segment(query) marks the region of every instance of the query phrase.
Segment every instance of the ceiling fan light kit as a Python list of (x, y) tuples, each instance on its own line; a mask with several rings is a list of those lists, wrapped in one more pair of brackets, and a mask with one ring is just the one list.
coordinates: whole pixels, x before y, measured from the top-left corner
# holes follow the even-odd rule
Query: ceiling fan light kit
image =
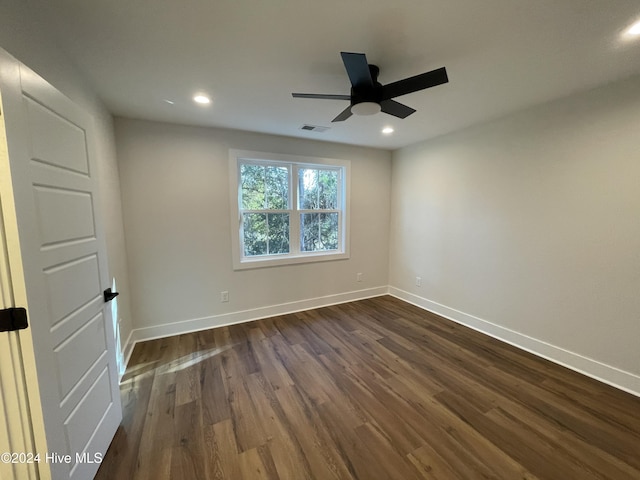
[(392, 99), (399, 96), (440, 85), (448, 82), (448, 76), (445, 67), (401, 80), (385, 85), (380, 84), (377, 79), (379, 72), (378, 66), (368, 64), (365, 54), (357, 53), (341, 52), (341, 56), (352, 86), (350, 95), (292, 93), (293, 98), (327, 99), (336, 100), (348, 100), (351, 104), (331, 121), (334, 122), (344, 121), (353, 114), (360, 115), (372, 115), (381, 111), (396, 117), (403, 119), (417, 111)]
[(377, 114), (381, 111), (381, 104), (374, 102), (367, 102), (365, 101), (351, 106), (351, 113), (356, 115), (365, 116)]

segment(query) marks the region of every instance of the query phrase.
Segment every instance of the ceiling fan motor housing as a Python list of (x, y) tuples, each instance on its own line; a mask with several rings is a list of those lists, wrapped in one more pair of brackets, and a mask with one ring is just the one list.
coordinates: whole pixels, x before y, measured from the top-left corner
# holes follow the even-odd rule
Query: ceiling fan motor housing
[(380, 82), (378, 82), (377, 78), (379, 74), (379, 67), (370, 64), (368, 65), (371, 76), (371, 80), (373, 80), (373, 85), (367, 84), (363, 84), (353, 85), (350, 92), (351, 96), (351, 105), (353, 106), (357, 104), (367, 102), (380, 103), (382, 99), (382, 86)]

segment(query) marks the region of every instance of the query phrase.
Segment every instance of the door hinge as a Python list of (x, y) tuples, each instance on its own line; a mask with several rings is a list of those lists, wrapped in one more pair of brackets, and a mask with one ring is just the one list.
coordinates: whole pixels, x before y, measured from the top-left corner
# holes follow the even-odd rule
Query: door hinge
[(25, 308), (17, 308), (14, 307), (0, 310), (0, 332), (21, 330), (22, 329), (26, 329), (28, 326), (27, 313)]

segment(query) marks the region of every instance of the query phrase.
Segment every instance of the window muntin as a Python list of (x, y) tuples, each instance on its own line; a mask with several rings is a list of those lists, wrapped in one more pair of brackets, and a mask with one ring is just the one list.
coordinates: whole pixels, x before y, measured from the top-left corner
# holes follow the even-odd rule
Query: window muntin
[(323, 159), (309, 159), (317, 162), (299, 161), (297, 157), (286, 156), (287, 160), (270, 155), (251, 156), (232, 151), (231, 159), (236, 175), (234, 182), (237, 195), (232, 210), (232, 219), (236, 218), (234, 232), (234, 268), (248, 268), (281, 264), (348, 258), (346, 218), (348, 204), (346, 195), (348, 162), (330, 161)]

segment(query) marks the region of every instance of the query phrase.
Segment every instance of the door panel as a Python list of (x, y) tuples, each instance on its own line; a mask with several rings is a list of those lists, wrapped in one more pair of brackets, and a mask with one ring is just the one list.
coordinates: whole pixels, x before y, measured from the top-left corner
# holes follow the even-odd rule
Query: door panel
[[(54, 349), (58, 370), (60, 373), (60, 397), (64, 398), (94, 363), (98, 361), (103, 354), (107, 350), (104, 326), (104, 318), (101, 312), (99, 314), (75, 332)], [(89, 363), (81, 363), (74, 360), (79, 357), (83, 359)]]
[(36, 134), (30, 136), (32, 151), (32, 158), (47, 163), (89, 175), (89, 170), (84, 130), (78, 126), (68, 121), (59, 115), (34, 101), (26, 97), (26, 105), (29, 123)]
[[(110, 382), (107, 368), (105, 368), (96, 381), (92, 384), (74, 410), (65, 421), (65, 433), (68, 439), (70, 452), (84, 452), (91, 437), (99, 427), (104, 415), (108, 413), (109, 408), (112, 404)], [(93, 452), (89, 452), (93, 456)]]
[[(87, 257), (76, 259), (64, 264), (51, 267), (44, 267), (43, 271), (47, 287), (51, 314), (50, 319), (52, 327), (66, 320), (71, 313), (93, 301), (96, 297), (100, 297), (100, 288), (98, 262), (96, 254)], [(85, 321), (91, 318), (92, 311), (86, 312)], [(96, 309), (102, 309), (102, 305), (98, 304)]]
[[(90, 194), (67, 189), (51, 188), (36, 185), (34, 192), (40, 223), (43, 247), (55, 243), (95, 237), (93, 222), (92, 198)], [(65, 212), (64, 218), (59, 218), (56, 212)]]
[(86, 323), (86, 319), (90, 317), (91, 312), (99, 310), (103, 300), (102, 296), (95, 299), (84, 306), (78, 309), (65, 318), (64, 322), (58, 322), (51, 330), (51, 340), (53, 345), (61, 346), (66, 339), (70, 339), (74, 333), (78, 331)]

